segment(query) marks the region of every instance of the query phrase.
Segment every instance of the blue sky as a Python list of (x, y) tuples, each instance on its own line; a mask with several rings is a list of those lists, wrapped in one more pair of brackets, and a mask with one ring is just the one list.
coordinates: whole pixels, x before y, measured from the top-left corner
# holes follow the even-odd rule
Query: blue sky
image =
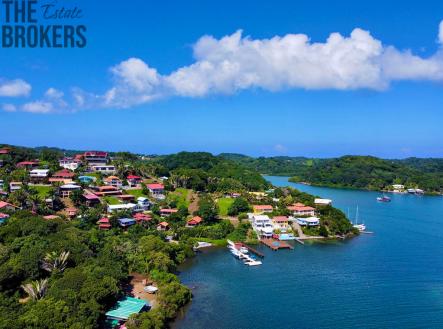
[[(87, 26), (88, 47), (80, 49), (0, 49), (0, 83), (20, 79), (33, 88), (17, 97), (0, 96), (0, 103), (10, 111), (0, 111), (1, 142), (29, 146), (45, 145), (79, 149), (126, 150), (143, 153), (169, 153), (183, 150), (219, 152), (235, 152), (253, 155), (295, 155), (327, 157), (349, 154), (368, 154), (391, 158), (413, 156), (443, 157), (443, 63), (438, 33), (443, 14), (443, 4), (436, 1), (374, 1), (370, 2), (342, 1), (337, 5), (327, 1), (226, 1), (216, 3), (207, 1), (131, 1), (130, 5), (117, 1), (107, 1), (106, 8), (101, 1), (59, 1), (59, 5), (77, 4), (86, 14), (80, 21)], [(357, 38), (382, 53), (363, 61), (357, 53), (357, 65), (350, 71), (347, 60), (337, 66), (345, 71), (345, 79), (337, 79), (336, 75), (309, 71), (305, 77), (297, 75), (314, 57), (321, 64), (330, 59), (311, 46), (303, 48), (309, 55), (308, 62), (279, 61), (284, 70), (264, 70), (256, 53), (250, 54), (246, 39), (261, 41), (290, 34), (306, 34), (310, 43), (325, 43), (332, 32), (339, 32), (347, 43)], [(235, 40), (234, 32), (244, 30), (240, 40), (241, 46), (227, 59), (240, 65), (240, 72), (218, 84), (219, 69), (208, 73), (189, 66), (224, 55), (226, 48), (221, 39)], [(51, 97), (50, 113), (30, 113), (24, 104), (48, 101), (48, 88), (64, 93), (63, 104)], [(74, 105), (72, 99), (73, 87), (82, 89), (86, 105)], [(262, 50), (289, 53), (279, 44), (264, 46)], [(350, 34), (356, 27), (371, 33), (369, 38), (364, 33), (351, 39)], [(105, 95), (114, 88), (117, 96), (104, 105)], [(195, 46), (203, 35), (212, 35), (213, 39)], [(244, 82), (251, 74), (262, 77), (256, 82)], [(185, 67), (184, 79), (177, 80), (176, 72)], [(135, 87), (134, 80), (142, 83), (142, 93)], [(135, 76), (127, 74), (135, 68), (142, 71)], [(208, 89), (200, 90), (201, 81), (208, 84)], [(198, 79), (196, 88), (191, 87), (195, 75)], [(380, 68), (383, 72), (368, 77)], [(396, 50), (389, 54), (389, 45)], [(309, 76), (321, 75), (312, 81)]]

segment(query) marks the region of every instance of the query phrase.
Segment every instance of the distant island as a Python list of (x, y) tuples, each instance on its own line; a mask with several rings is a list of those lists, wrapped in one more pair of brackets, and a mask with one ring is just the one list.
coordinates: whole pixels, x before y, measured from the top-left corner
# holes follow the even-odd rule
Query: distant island
[(283, 176), (291, 176), (290, 182), (302, 182), (319, 186), (387, 191), (405, 192), (409, 189), (419, 189), (428, 194), (441, 194), (443, 190), (443, 159), (437, 158), (410, 158), (398, 160), (394, 159), (382, 159), (370, 156), (345, 156), (337, 158), (326, 159), (297, 157), (261, 157), (255, 158), (237, 154), (220, 154), (224, 158), (229, 159), (264, 174)]

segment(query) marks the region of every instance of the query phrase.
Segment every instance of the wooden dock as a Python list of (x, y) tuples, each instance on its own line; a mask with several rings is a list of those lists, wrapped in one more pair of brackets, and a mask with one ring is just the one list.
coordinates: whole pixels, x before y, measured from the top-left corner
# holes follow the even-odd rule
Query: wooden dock
[(245, 248), (252, 253), (253, 253), (258, 256), (262, 258), (266, 257), (265, 256), (264, 254), (253, 248), (241, 242), (239, 242), (235, 243), (235, 244)]
[(283, 241), (276, 240), (271, 238), (267, 239), (261, 239), (260, 242), (270, 248), (275, 251), (279, 249), (294, 249), (294, 247), (287, 243)]

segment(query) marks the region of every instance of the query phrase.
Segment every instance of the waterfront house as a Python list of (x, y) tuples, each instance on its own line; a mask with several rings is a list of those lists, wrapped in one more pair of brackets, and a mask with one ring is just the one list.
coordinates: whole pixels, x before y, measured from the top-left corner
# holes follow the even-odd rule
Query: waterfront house
[(23, 182), (10, 182), (9, 187), (10, 191), (13, 192), (21, 189), (23, 184), (21, 183)]
[(114, 176), (110, 176), (104, 179), (104, 183), (109, 186), (113, 186), (117, 188), (121, 188), (123, 184), (122, 185), (122, 181), (118, 178), (120, 177)]
[(260, 238), (271, 238), (273, 233), (273, 225), (271, 219), (266, 215), (253, 215), (252, 218), (252, 223), (251, 223), (254, 230)]
[(177, 209), (173, 209), (163, 208), (164, 209), (160, 209), (160, 216), (165, 217), (167, 217), (174, 213), (177, 213), (178, 211)]
[(73, 171), (77, 169), (80, 165), (81, 164), (81, 160), (71, 157), (65, 157), (59, 160), (59, 166), (65, 169), (71, 170)]
[(35, 183), (40, 182), (47, 181), (49, 174), (49, 169), (33, 169), (29, 172), (30, 180)]
[(290, 228), (289, 222), (289, 218), (286, 216), (275, 216), (272, 220), (274, 230), (278, 230), (285, 231)]
[(148, 198), (142, 197), (138, 197), (137, 199), (137, 203), (140, 208), (144, 210), (149, 210), (151, 206), (151, 203)]
[(164, 222), (160, 222), (157, 226), (157, 230), (160, 231), (167, 231), (169, 229), (169, 225), (168, 223), (163, 221)]
[(115, 166), (111, 165), (94, 165), (96, 166), (92, 166), (91, 168), (93, 172), (99, 172), (105, 175), (111, 174), (115, 174), (116, 172)]
[(60, 197), (63, 198), (69, 198), (73, 191), (80, 190), (81, 190), (81, 186), (74, 184), (64, 184), (66, 185), (61, 185), (58, 189)]
[(136, 220), (132, 218), (120, 218), (119, 220), (118, 218), (119, 225), (124, 228), (131, 226), (135, 224), (136, 224)]
[(271, 213), (273, 210), (273, 209), (272, 205), (254, 205), (253, 208), (255, 214)]
[(127, 179), (129, 186), (134, 187), (141, 183), (141, 177), (134, 175), (129, 175), (128, 174)]
[(393, 184), (392, 187), (394, 190), (404, 190), (405, 186), (401, 184)]
[(0, 201), (0, 211), (14, 211), (16, 207), (13, 205), (9, 203), (4, 201)]
[(97, 221), (98, 226), (100, 230), (108, 230), (112, 227), (111, 226), (109, 219), (105, 217), (104, 217)]
[(297, 218), (297, 223), (302, 226), (316, 226), (320, 225), (320, 219), (317, 217), (309, 217), (305, 218)]
[(202, 223), (203, 220), (200, 216), (196, 216), (191, 219), (187, 221), (187, 227), (194, 227)]
[(75, 174), (67, 169), (63, 169), (63, 170), (58, 171), (52, 175), (53, 178), (57, 178), (65, 180), (71, 180), (74, 178)]
[(162, 195), (164, 192), (164, 185), (159, 183), (152, 183), (146, 185), (152, 196), (157, 197), (155, 196)]
[(315, 214), (315, 208), (308, 206), (307, 206), (302, 203), (297, 203), (295, 204), (286, 208), (295, 216), (314, 216)]
[(327, 199), (317, 198), (314, 200), (314, 204), (317, 205), (321, 206), (332, 205), (332, 201), (331, 199)]

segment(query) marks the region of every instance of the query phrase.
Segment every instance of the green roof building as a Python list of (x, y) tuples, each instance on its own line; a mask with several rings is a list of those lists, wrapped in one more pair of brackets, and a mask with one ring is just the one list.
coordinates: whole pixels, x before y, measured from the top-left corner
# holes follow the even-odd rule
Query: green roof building
[(106, 317), (111, 320), (126, 321), (129, 317), (131, 315), (148, 309), (150, 305), (146, 301), (139, 299), (131, 297), (126, 296), (118, 301), (114, 307), (106, 313)]

